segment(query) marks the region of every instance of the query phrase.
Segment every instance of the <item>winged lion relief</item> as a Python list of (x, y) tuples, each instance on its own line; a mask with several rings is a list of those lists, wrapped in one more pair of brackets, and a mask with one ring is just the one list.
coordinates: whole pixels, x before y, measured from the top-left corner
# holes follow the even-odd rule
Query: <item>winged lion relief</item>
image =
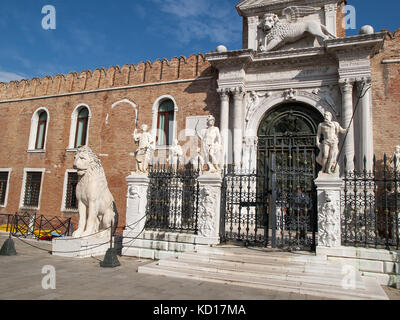
[(297, 21), (301, 18), (318, 12), (318, 9), (307, 6), (291, 6), (284, 9), (282, 13), (288, 23), (281, 22), (280, 18), (276, 14), (268, 13), (264, 15), (258, 27), (261, 31), (262, 35), (259, 45), (259, 49), (262, 51), (270, 51), (279, 47), (285, 44), (296, 42), (308, 34), (312, 35), (318, 39), (318, 41), (337, 38), (332, 34), (330, 33), (326, 27), (317, 21), (310, 20), (308, 21)]

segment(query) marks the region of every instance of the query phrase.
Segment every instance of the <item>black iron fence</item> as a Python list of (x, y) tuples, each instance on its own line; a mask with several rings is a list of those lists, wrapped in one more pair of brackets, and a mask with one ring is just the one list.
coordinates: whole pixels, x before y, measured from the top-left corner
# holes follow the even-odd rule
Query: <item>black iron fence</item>
[(44, 240), (50, 240), (54, 237), (65, 236), (71, 236), (73, 231), (73, 225), (70, 218), (63, 220), (58, 217), (48, 217), (43, 215), (37, 216), (35, 212), (19, 212), (21, 213), (9, 214), (0, 214), (0, 227), (1, 231), (10, 232), (15, 235), (26, 238), (31, 237)]
[(222, 186), (221, 201), (221, 216), (220, 225), (221, 227), (220, 234), (222, 242), (229, 241), (235, 241), (242, 242), (246, 245), (253, 244), (267, 245), (269, 236), (268, 213), (270, 211), (269, 200), (268, 185), (270, 181), (269, 175), (259, 170), (250, 171), (246, 170), (239, 170), (232, 166), (225, 167)]
[(184, 167), (176, 167), (169, 165), (154, 165), (150, 167), (149, 174), (150, 183), (149, 184), (147, 210), (146, 230), (152, 230), (184, 233), (184, 232), (197, 234), (198, 230), (199, 183), (198, 181), (199, 171), (194, 169), (190, 166)]
[[(374, 156), (372, 169), (367, 170), (367, 161), (364, 156), (362, 170), (353, 170), (349, 171), (347, 168), (347, 159), (345, 159), (344, 182), (345, 182), (344, 191), (341, 201), (342, 203), (342, 244), (348, 246), (393, 249), (398, 250), (400, 245), (399, 237), (400, 201), (400, 159), (395, 156), (389, 158), (385, 155), (382, 161), (378, 161)], [(354, 160), (355, 168), (357, 162)]]

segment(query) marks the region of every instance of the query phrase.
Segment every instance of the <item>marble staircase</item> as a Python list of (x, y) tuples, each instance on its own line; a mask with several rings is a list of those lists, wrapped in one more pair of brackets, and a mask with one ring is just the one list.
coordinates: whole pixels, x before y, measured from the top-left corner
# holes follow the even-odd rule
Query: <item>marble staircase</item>
[(168, 256), (150, 264), (139, 267), (139, 273), (197, 280), (277, 291), (297, 293), (332, 299), (359, 300), (388, 300), (387, 296), (375, 278), (363, 276), (353, 266), (329, 261), (325, 257), (303, 252), (297, 253), (281, 252), (255, 248), (243, 248), (230, 246), (212, 247), (199, 246), (197, 251), (180, 253), (174, 256)]

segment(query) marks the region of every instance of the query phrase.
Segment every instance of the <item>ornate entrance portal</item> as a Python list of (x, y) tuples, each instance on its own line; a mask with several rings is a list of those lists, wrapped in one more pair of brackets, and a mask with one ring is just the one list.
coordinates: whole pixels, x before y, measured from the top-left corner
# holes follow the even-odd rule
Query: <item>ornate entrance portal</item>
[(272, 177), (267, 191), (270, 196), (270, 208), (266, 222), (271, 233), (271, 247), (288, 247), (298, 249), (308, 248), (314, 251), (316, 243), (315, 235), (317, 230), (317, 220), (316, 191), (314, 183), (318, 170), (316, 160), (317, 149), (316, 144), (316, 138), (318, 126), (323, 120), (322, 115), (314, 109), (304, 104), (293, 104), (289, 103), (278, 106), (265, 116), (258, 129), (258, 149), (257, 170)]
[(307, 105), (297, 104), (283, 104), (276, 107), (264, 117), (259, 127), (258, 134), (258, 148), (257, 169), (249, 173), (242, 170), (229, 170), (224, 174), (223, 193), (222, 232), (223, 240), (241, 242), (247, 245), (262, 245), (268, 247), (295, 250), (315, 250), (316, 243), (317, 221), (316, 191), (314, 183), (318, 169), (316, 163), (316, 137), (318, 124), (323, 121), (322, 115)]

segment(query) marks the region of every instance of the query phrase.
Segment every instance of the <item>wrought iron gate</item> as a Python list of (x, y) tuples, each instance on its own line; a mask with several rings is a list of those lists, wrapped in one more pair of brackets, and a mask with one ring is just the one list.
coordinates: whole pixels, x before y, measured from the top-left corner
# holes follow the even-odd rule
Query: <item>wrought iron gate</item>
[(223, 191), (221, 233), (224, 240), (229, 241), (239, 241), (247, 245), (254, 244), (294, 250), (315, 250), (316, 244), (317, 221), (316, 190), (314, 183), (317, 170), (315, 157), (316, 149), (316, 139), (318, 124), (323, 121), (322, 115), (314, 109), (300, 103), (293, 103), (289, 102), (278, 106), (268, 113), (262, 121), (258, 129), (257, 164), (256, 169), (251, 172), (229, 168), (224, 174)]
[(316, 246), (317, 217), (316, 206), (316, 191), (314, 183), (315, 175), (315, 165), (309, 165), (315, 162), (314, 151), (305, 149), (288, 147), (265, 153), (264, 168), (259, 167), (253, 171), (236, 170), (231, 166), (225, 171), (222, 189), (222, 203), (221, 236), (224, 241), (240, 242), (247, 246), (254, 245), (291, 250), (307, 250), (314, 251)]

